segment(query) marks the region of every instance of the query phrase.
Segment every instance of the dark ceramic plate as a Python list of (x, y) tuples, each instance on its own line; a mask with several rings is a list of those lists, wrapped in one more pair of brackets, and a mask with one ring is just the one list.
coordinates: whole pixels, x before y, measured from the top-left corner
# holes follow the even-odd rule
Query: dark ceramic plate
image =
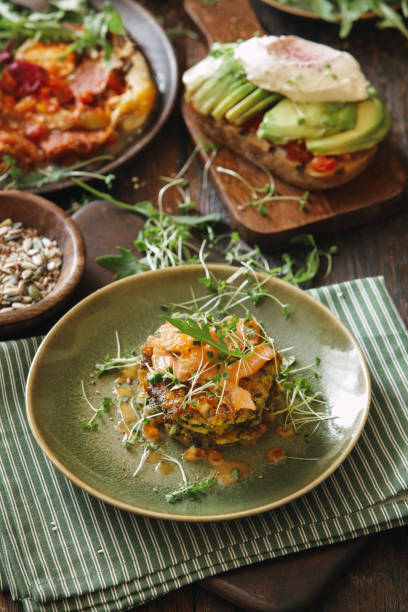
[[(187, 500), (174, 504), (165, 502), (165, 494), (179, 487), (180, 476), (177, 470), (164, 476), (151, 464), (146, 465), (136, 478), (131, 477), (139, 462), (142, 450), (139, 446), (127, 451), (120, 442), (121, 435), (107, 415), (101, 420), (97, 431), (83, 430), (81, 423), (89, 419), (91, 412), (81, 393), (81, 379), (85, 384), (89, 400), (99, 406), (103, 396), (111, 396), (115, 373), (103, 375), (93, 387), (88, 376), (106, 354), (116, 355), (115, 334), (117, 330), (123, 350), (137, 348), (163, 322), (161, 304), (191, 299), (191, 287), (198, 297), (204, 290), (198, 280), (203, 274), (201, 266), (185, 266), (141, 274), (115, 282), (87, 297), (61, 318), (43, 342), (33, 362), (27, 384), (27, 406), (30, 425), (39, 445), (61, 472), (79, 486), (102, 500), (126, 510), (159, 518), (190, 521), (225, 520), (262, 512), (284, 504), (309, 491), (332, 473), (346, 457), (358, 439), (368, 414), (370, 394), (370, 380), (364, 358), (356, 342), (346, 328), (329, 310), (302, 291), (270, 276), (264, 286), (283, 303), (291, 303), (292, 315), (284, 319), (279, 305), (271, 300), (255, 308), (255, 312), (279, 347), (291, 347), (300, 367), (314, 362), (317, 355), (321, 358), (319, 386), (327, 400), (327, 420), (309, 443), (303, 434), (283, 439), (272, 429), (259, 439), (256, 445), (228, 447), (223, 450), (225, 459), (246, 461), (253, 469), (248, 477), (231, 487), (216, 487), (199, 500)], [(206, 462), (194, 462), (185, 466), (189, 482), (208, 477), (210, 468)], [(277, 467), (267, 462), (265, 453), (269, 448), (282, 446), (292, 459)], [(163, 439), (165, 453), (181, 459), (184, 448), (176, 440)], [(220, 278), (227, 278), (235, 269), (228, 266), (210, 265), (210, 269)]]
[[(173, 48), (167, 36), (153, 15), (146, 9), (139, 4), (130, 0), (114, 0), (113, 4), (121, 16), (126, 29), (132, 39), (142, 51), (150, 66), (154, 80), (158, 88), (159, 93), (158, 100), (149, 120), (142, 130), (132, 134), (120, 143), (114, 150), (107, 148), (100, 150), (100, 154), (109, 154), (113, 155), (113, 160), (94, 169), (105, 175), (127, 161), (142, 150), (154, 137), (167, 119), (175, 103), (178, 85), (178, 69), (177, 62)], [(30, 190), (35, 193), (45, 193), (62, 189), (72, 186), (72, 182), (68, 180), (56, 183), (51, 183)], [(104, 0), (95, 0), (91, 3), (97, 8), (103, 5)]]

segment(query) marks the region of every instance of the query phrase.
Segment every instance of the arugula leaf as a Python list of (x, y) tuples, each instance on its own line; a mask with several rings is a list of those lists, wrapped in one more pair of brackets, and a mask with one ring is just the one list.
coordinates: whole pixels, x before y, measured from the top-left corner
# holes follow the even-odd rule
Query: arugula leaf
[(324, 19), (328, 21), (333, 22), (337, 21), (337, 17), (334, 8), (334, 4), (328, 0), (311, 0), (310, 5), (311, 3), (312, 10), (318, 14)]
[[(379, 22), (378, 27), (382, 28), (394, 27), (399, 30), (408, 39), (408, 30), (405, 25), (403, 20), (399, 14), (390, 6), (387, 3), (380, 0), (372, 0), (373, 5), (372, 9), (383, 19)], [(405, 6), (404, 16), (407, 16), (407, 11)]]
[[(393, 7), (396, 3), (391, 0), (386, 1), (382, 0), (305, 0), (301, 2), (298, 0), (281, 0), (281, 2), (289, 6), (293, 6), (302, 5), (302, 8), (308, 8), (325, 20), (331, 22), (340, 22), (340, 37), (345, 38), (349, 34), (354, 23), (364, 14), (372, 12), (383, 18), (377, 23), (377, 27), (382, 28), (393, 27), (397, 29), (408, 39), (408, 29), (403, 19)], [(401, 5), (402, 12), (404, 17), (408, 19), (408, 4), (407, 0), (402, 0)]]
[(108, 39), (108, 34), (111, 32), (115, 34), (124, 34), (125, 32), (121, 18), (112, 5), (105, 3), (100, 12), (93, 12), (86, 15), (83, 20), (84, 30), (82, 36), (68, 47), (64, 54), (66, 55), (72, 52), (81, 53), (91, 50), (98, 46), (103, 47), (105, 54), (105, 59), (109, 61), (112, 51), (112, 47)]
[[(241, 358), (247, 358), (251, 353), (244, 353), (237, 348), (233, 349), (228, 346), (224, 339), (227, 329), (222, 323), (220, 324), (212, 323), (211, 326), (203, 320), (198, 321), (198, 320), (188, 317), (181, 319), (164, 315), (163, 318), (177, 328), (183, 333), (190, 336), (199, 341), (210, 345), (217, 349), (221, 354)], [(218, 340), (215, 340), (211, 332), (213, 329)]]
[(144, 263), (139, 259), (128, 249), (118, 246), (116, 248), (120, 255), (106, 255), (100, 257), (95, 261), (107, 269), (116, 272), (114, 276), (116, 280), (147, 271), (150, 269), (148, 265)]
[[(100, 11), (91, 10), (85, 0), (51, 0), (49, 12), (16, 10), (12, 3), (0, 0), (0, 39), (6, 40), (15, 39), (15, 44), (21, 43), (23, 39), (36, 37), (37, 39), (73, 41), (65, 53), (75, 52), (80, 53), (100, 47), (104, 49), (105, 59), (109, 60), (112, 48), (108, 38), (109, 34), (124, 34), (125, 32), (121, 18), (119, 14), (110, 3), (105, 3)], [(66, 23), (79, 23), (83, 26), (82, 30), (67, 27)]]
[(68, 166), (48, 166), (25, 174), (17, 165), (16, 159), (8, 155), (4, 155), (2, 160), (5, 164), (4, 170), (0, 177), (0, 183), (10, 179), (10, 182), (5, 187), (10, 188), (28, 189), (74, 177), (83, 177), (96, 178), (103, 181), (109, 186), (115, 177), (113, 174), (103, 175), (94, 171), (86, 170), (85, 167), (104, 160), (110, 160), (113, 158), (108, 155), (100, 155), (85, 161), (80, 161)]
[(352, 28), (353, 24), (366, 10), (366, 6), (364, 0), (361, 3), (361, 0), (337, 0), (340, 9), (341, 21), (340, 33), (340, 37), (344, 38), (349, 34)]

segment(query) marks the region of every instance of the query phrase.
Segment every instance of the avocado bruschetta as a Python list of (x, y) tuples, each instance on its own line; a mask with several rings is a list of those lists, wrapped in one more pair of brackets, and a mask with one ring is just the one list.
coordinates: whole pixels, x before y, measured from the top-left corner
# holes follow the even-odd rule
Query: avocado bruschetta
[(324, 189), (336, 187), (351, 180), (365, 169), (375, 154), (378, 145), (388, 133), (391, 122), (390, 113), (363, 74), (358, 63), (350, 54), (294, 36), (257, 36), (243, 42), (213, 45), (208, 56), (184, 73), (185, 99), (204, 132), (216, 143), (227, 147), (276, 174), (289, 183), (305, 189)]

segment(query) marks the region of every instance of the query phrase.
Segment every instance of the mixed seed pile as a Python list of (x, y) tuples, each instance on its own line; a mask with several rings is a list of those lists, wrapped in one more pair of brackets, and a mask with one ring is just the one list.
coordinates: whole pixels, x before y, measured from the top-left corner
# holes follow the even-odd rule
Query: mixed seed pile
[(10, 219), (5, 219), (0, 224), (0, 313), (13, 309), (25, 308), (45, 297), (54, 287), (60, 275), (62, 260), (62, 255), (55, 241), (39, 236), (36, 229), (26, 227), (20, 222), (14, 222)]

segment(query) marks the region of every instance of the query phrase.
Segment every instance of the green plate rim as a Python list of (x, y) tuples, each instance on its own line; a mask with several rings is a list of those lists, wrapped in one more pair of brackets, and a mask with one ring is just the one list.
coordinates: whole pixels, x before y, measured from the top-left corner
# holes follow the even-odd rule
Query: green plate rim
[[(238, 519), (268, 511), (286, 504), (302, 496), (317, 486), (335, 471), (346, 458), (357, 442), (363, 430), (368, 417), (371, 399), (371, 382), (367, 362), (357, 341), (345, 325), (324, 305), (301, 289), (282, 280), (262, 273), (256, 274), (262, 278), (267, 278), (291, 293), (321, 309), (328, 315), (334, 325), (340, 328), (357, 351), (367, 391), (367, 398), (359, 426), (343, 451), (335, 461), (315, 479), (297, 491), (281, 499), (245, 510), (216, 515), (184, 515), (170, 514), (145, 509), (122, 502), (85, 483), (65, 466), (48, 446), (41, 434), (35, 418), (35, 400), (33, 400), (33, 380), (37, 366), (50, 341), (59, 330), (87, 304), (99, 299), (100, 296), (116, 290), (126, 284), (139, 283), (144, 279), (153, 276), (159, 277), (165, 275), (177, 273), (182, 274), (184, 270), (202, 272), (202, 265), (187, 265), (146, 272), (115, 281), (94, 292), (73, 306), (53, 327), (44, 338), (36, 353), (30, 368), (26, 385), (26, 411), (29, 424), (34, 437), (44, 453), (61, 473), (77, 486), (104, 502), (129, 512), (157, 519), (186, 522), (208, 522)], [(221, 264), (207, 264), (208, 269), (213, 272), (222, 271), (233, 273), (238, 267)]]

